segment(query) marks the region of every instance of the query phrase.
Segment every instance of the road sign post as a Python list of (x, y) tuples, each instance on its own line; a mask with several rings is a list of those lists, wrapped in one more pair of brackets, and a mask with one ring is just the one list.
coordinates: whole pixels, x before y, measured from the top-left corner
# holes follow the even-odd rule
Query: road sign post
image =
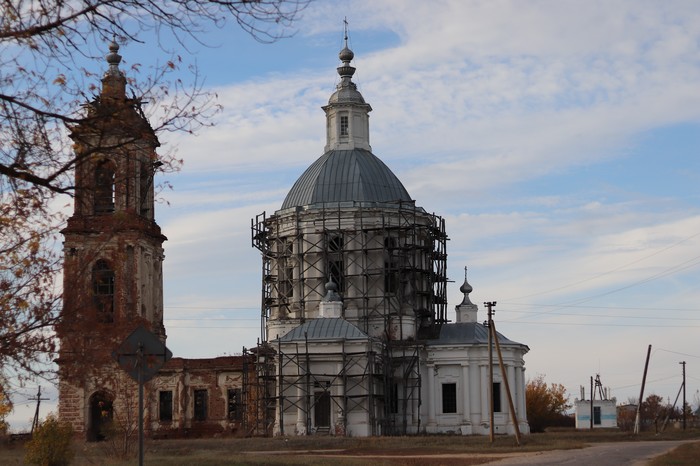
[(143, 466), (144, 456), (144, 438), (143, 415), (144, 383), (153, 378), (162, 367), (172, 356), (171, 351), (162, 343), (158, 337), (143, 326), (139, 326), (132, 332), (112, 354), (113, 359), (138, 383), (139, 396), (138, 407), (139, 453), (139, 466)]

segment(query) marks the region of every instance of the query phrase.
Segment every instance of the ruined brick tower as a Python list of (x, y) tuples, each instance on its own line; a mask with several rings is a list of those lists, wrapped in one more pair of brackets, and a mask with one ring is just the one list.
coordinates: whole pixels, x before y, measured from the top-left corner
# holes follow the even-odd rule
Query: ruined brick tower
[(111, 359), (111, 352), (140, 322), (165, 341), (166, 336), (163, 324), (162, 245), (166, 239), (154, 219), (154, 196), (153, 175), (159, 164), (156, 149), (159, 145), (156, 135), (141, 110), (140, 101), (126, 96), (126, 77), (119, 68), (120, 58), (118, 45), (112, 42), (107, 59), (109, 67), (103, 78), (101, 93), (86, 106), (87, 114), (71, 131), (76, 158), (74, 211), (64, 230), (64, 306), (57, 332), (60, 339), (60, 365), (59, 412), (62, 419), (71, 422), (76, 432), (85, 433), (89, 441), (102, 437), (101, 429), (119, 404), (117, 381), (123, 377)]

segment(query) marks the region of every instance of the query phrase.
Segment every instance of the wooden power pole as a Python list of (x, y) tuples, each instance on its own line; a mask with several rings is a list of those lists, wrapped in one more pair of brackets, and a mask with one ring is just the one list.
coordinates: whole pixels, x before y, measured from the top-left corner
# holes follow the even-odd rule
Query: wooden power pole
[(495, 312), (492, 308), (496, 306), (496, 301), (491, 302), (484, 302), (484, 304), (487, 308), (488, 312), (488, 316), (487, 327), (489, 328), (488, 335), (489, 370), (489, 399), (490, 429), (490, 442), (493, 443), (495, 439), (494, 424), (494, 408), (493, 375), (493, 346), (491, 329), (493, 322), (493, 315)]

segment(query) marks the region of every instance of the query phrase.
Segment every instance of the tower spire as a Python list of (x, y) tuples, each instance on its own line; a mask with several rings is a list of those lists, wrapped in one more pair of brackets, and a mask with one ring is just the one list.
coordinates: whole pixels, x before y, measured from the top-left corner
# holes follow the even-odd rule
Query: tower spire
[(354, 59), (354, 54), (348, 46), (348, 24), (347, 19), (344, 19), (344, 48), (340, 51), (339, 58), (343, 64), (336, 69), (341, 78), (341, 83), (339, 83), (338, 88), (339, 90), (343, 87), (352, 87), (356, 90), (356, 86), (351, 81), (351, 79), (354, 74), (356, 69), (349, 64)]
[(106, 60), (109, 66), (102, 79), (102, 88), (101, 97), (105, 98), (109, 98), (117, 100), (122, 100), (126, 99), (126, 81), (125, 74), (118, 68), (123, 57), (118, 53), (120, 48), (113, 37), (112, 41), (109, 45), (110, 54), (106, 55)]

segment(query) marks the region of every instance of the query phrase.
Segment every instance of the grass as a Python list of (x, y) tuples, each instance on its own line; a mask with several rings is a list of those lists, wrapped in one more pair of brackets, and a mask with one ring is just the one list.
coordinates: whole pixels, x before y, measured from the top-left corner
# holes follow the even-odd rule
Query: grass
[(668, 453), (654, 459), (648, 464), (651, 466), (676, 466), (697, 465), (700, 458), (700, 442), (695, 442), (682, 445)]
[[(645, 433), (638, 435), (615, 431), (577, 431), (573, 430), (523, 436), (518, 447), (513, 436), (497, 436), (494, 443), (490, 444), (488, 436), (429, 436), (360, 438), (328, 437), (182, 439), (146, 441), (145, 464), (170, 466), (199, 465), (203, 466), (230, 465), (317, 465), (351, 466), (371, 462), (373, 466), (439, 464), (450, 466), (459, 464), (470, 465), (483, 464), (508, 455), (526, 452), (581, 448), (592, 443), (621, 441), (695, 439), (699, 442), (684, 445), (675, 451), (654, 461), (655, 466), (696, 464), (700, 453), (700, 430), (659, 434)], [(75, 465), (132, 465), (137, 463), (135, 458), (125, 461), (112, 458), (106, 454), (104, 444), (77, 443)], [(0, 465), (23, 465), (24, 450), (21, 445), (0, 446)], [(429, 458), (424, 457), (438, 454), (443, 456)], [(424, 458), (414, 458), (420, 454)], [(469, 457), (458, 457), (465, 454)]]

